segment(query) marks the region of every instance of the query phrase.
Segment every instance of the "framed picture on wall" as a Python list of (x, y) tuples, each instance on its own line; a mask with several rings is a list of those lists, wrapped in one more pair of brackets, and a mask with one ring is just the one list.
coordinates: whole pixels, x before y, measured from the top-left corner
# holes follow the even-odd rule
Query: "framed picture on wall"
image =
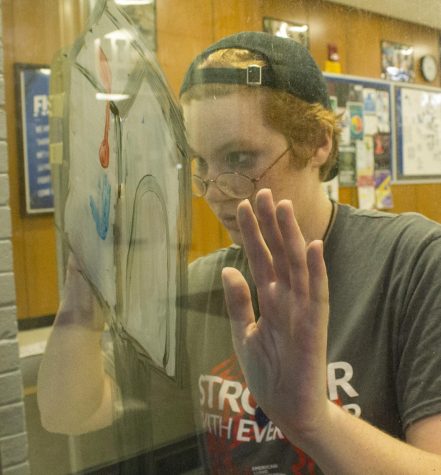
[(52, 212), (54, 208), (51, 169), (49, 159), (49, 94), (50, 68), (45, 65), (15, 63), (15, 75), (17, 110), (17, 138), (22, 164), (24, 188), (22, 194), (24, 198), (23, 209), (28, 214), (34, 214)]
[(414, 49), (412, 46), (386, 41), (382, 41), (381, 44), (382, 78), (393, 81), (409, 82), (413, 82), (415, 77), (414, 60)]
[(277, 19), (269, 17), (263, 17), (263, 31), (278, 36), (292, 39), (307, 48), (309, 47), (309, 28), (307, 24), (296, 23), (288, 21), (282, 20)]

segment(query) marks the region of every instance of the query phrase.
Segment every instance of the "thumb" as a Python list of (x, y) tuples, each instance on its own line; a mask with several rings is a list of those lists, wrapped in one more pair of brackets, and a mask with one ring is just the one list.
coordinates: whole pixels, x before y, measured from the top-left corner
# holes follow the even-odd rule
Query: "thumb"
[(254, 328), (256, 323), (251, 298), (249, 287), (244, 277), (237, 269), (227, 267), (222, 270), (222, 278), (226, 301), (227, 309), (229, 314), (233, 340), (233, 344), (237, 350), (237, 344), (241, 345), (243, 341)]

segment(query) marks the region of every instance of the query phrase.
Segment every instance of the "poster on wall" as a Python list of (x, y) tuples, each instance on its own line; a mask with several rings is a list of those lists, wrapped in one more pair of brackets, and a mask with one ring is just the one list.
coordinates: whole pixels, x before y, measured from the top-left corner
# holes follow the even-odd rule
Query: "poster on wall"
[(339, 180), (341, 186), (357, 186), (359, 193), (359, 206), (363, 208), (371, 208), (375, 207), (380, 209), (391, 208), (393, 204), (390, 184), (392, 173), (393, 142), (391, 134), (392, 126), (392, 110), (391, 106), (392, 92), (392, 85), (385, 81), (376, 81), (361, 77), (325, 74), (326, 79), (333, 110), (341, 116), (342, 134), (341, 132), (339, 163)]
[(381, 41), (381, 56), (382, 78), (393, 81), (408, 82), (413, 82), (415, 77), (414, 62), (414, 48), (411, 46), (388, 41)]
[(395, 87), (395, 104), (397, 139), (397, 180), (403, 181), (426, 182), (441, 181), (441, 89), (407, 86), (405, 87)]
[(50, 70), (47, 66), (16, 63), (15, 68), (16, 82), (17, 88), (16, 95), (17, 99), (18, 121), (17, 126), (18, 142), (21, 147), (25, 190), (23, 194), (25, 198), (24, 208), (28, 214), (52, 212), (54, 207), (51, 171), (49, 160), (49, 92)]

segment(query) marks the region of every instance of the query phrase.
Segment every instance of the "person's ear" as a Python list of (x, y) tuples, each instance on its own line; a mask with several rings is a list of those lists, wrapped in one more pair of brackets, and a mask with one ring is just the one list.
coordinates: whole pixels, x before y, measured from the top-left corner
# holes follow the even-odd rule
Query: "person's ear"
[(326, 163), (330, 154), (332, 149), (333, 141), (330, 133), (327, 130), (324, 134), (324, 139), (322, 145), (317, 148), (312, 158), (311, 163), (313, 167), (319, 168)]

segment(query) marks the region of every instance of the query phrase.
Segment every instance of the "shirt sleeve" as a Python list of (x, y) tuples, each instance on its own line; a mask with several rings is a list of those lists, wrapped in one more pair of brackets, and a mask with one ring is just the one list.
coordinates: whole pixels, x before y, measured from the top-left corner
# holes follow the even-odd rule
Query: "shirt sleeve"
[(415, 259), (409, 258), (405, 265), (409, 268), (406, 277), (408, 283), (405, 294), (400, 296), (402, 300), (401, 305), (402, 319), (399, 330), (396, 382), (398, 407), (401, 415), (403, 431), (415, 421), (441, 412), (441, 237), (436, 237), (427, 244), (418, 246), (419, 254)]

